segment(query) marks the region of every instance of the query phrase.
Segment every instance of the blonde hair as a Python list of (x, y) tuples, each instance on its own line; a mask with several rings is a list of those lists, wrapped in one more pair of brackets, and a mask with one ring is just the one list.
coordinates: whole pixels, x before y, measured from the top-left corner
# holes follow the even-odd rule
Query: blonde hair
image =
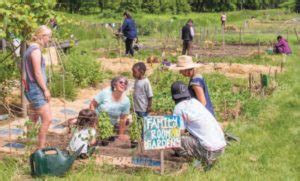
[(41, 25), (43, 26), (39, 26), (33, 34), (31, 40), (31, 42), (38, 43), (36, 44), (42, 45), (41, 40), (42, 37), (46, 35), (50, 35), (52, 34), (52, 30), (47, 26), (45, 25)]

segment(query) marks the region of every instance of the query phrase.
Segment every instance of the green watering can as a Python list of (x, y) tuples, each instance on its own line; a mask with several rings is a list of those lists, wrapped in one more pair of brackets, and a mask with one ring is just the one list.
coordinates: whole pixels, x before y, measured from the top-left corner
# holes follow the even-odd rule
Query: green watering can
[[(84, 146), (82, 146), (72, 155), (67, 154), (63, 152), (57, 148), (53, 147), (49, 147), (37, 150), (37, 151), (30, 155), (31, 176), (35, 176), (49, 175), (56, 176), (62, 176), (69, 170), (73, 163), (76, 158), (77, 158), (81, 151)], [(54, 151), (57, 153), (53, 154), (48, 154), (49, 151)]]

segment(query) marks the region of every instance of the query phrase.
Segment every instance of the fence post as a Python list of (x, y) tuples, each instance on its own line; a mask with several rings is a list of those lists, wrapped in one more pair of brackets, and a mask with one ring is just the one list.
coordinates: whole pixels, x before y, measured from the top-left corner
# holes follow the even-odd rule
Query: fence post
[(251, 96), (252, 93), (252, 73), (249, 73), (249, 80), (248, 78), (249, 84), (249, 90)]

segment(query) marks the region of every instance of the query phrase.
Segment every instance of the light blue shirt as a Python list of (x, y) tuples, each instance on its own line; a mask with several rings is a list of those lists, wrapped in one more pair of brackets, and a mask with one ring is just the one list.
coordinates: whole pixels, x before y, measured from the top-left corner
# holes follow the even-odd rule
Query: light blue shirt
[(223, 131), (219, 124), (211, 113), (196, 99), (192, 98), (193, 99), (183, 101), (177, 104), (174, 109), (174, 115), (180, 116), (184, 123), (185, 128), (187, 129), (189, 133), (196, 137), (200, 144), (205, 147), (209, 151), (215, 151), (224, 148), (226, 144)]
[(104, 111), (105, 112), (107, 112), (110, 118), (112, 124), (114, 125), (118, 122), (121, 115), (126, 115), (130, 113), (130, 101), (128, 97), (126, 96), (125, 96), (119, 101), (118, 102), (113, 100), (112, 95), (112, 91), (110, 87), (108, 87), (98, 93), (94, 98), (94, 100), (98, 103), (98, 107), (96, 109), (97, 114)]

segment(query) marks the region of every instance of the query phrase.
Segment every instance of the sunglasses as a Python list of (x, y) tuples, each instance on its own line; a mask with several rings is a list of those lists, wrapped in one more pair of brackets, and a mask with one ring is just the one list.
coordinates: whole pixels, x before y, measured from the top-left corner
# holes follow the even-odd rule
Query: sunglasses
[(129, 83), (126, 81), (119, 81), (118, 83), (120, 84), (127, 85)]

